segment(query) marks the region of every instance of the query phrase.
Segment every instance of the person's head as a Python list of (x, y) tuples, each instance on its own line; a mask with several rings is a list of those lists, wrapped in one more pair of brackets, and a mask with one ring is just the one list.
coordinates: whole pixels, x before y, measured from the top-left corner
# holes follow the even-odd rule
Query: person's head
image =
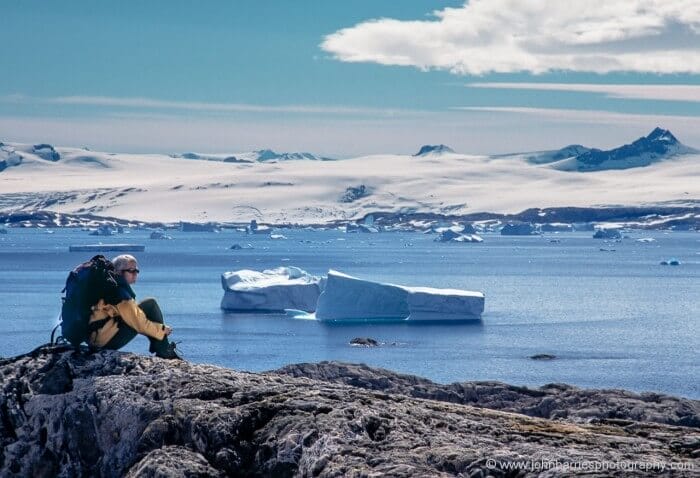
[(131, 284), (135, 283), (138, 277), (139, 270), (138, 267), (138, 262), (134, 256), (127, 254), (123, 254), (112, 259), (115, 268), (115, 272), (120, 275), (123, 276), (127, 283)]

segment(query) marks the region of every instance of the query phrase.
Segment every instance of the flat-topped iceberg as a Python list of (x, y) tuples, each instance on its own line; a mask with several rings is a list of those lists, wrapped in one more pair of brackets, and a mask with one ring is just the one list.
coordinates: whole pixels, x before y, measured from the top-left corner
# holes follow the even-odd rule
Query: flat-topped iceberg
[(316, 311), (316, 318), (320, 320), (367, 319), (406, 319), (409, 314), (407, 289), (398, 285), (380, 283), (356, 278), (333, 270), (329, 270), (326, 285), (318, 300)]
[(465, 320), (478, 319), (483, 312), (485, 300), (484, 293), (451, 289), (440, 289), (424, 287), (409, 287), (360, 279), (335, 271), (329, 270), (326, 285), (318, 300), (315, 316), (320, 320), (381, 320), (385, 319), (418, 321), (429, 320)]
[(266, 271), (241, 270), (222, 274), (222, 285), (225, 291), (221, 305), (221, 309), (239, 311), (285, 311), (291, 316), (298, 318), (314, 318), (325, 321), (363, 320), (454, 321), (479, 319), (483, 313), (485, 300), (483, 293), (463, 290), (422, 287), (411, 287), (360, 279), (330, 269), (326, 277), (315, 277), (296, 267), (280, 267)]
[(221, 308), (226, 310), (249, 311), (282, 311), (286, 309), (297, 309), (305, 311), (314, 311), (322, 288), (323, 279), (313, 276), (298, 268), (290, 266), (261, 271), (243, 270), (223, 273), (221, 277), (223, 288), (225, 292), (221, 304)]
[(405, 287), (408, 291), (408, 305), (410, 314), (408, 320), (416, 321), (439, 320), (460, 320), (480, 318), (484, 308), (485, 299), (484, 294), (480, 292), (452, 289), (441, 289), (425, 287)]

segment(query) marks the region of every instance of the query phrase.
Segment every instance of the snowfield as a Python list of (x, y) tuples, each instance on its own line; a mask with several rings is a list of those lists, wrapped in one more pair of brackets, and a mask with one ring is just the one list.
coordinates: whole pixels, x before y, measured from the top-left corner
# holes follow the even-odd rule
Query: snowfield
[[(700, 198), (700, 153), (674, 155), (644, 167), (586, 172), (560, 170), (548, 163), (533, 165), (532, 154), (478, 156), (447, 152), (438, 152), (417, 156), (384, 154), (339, 160), (272, 160), (244, 162), (188, 159), (179, 155), (117, 154), (71, 148), (4, 143), (0, 152), (0, 164), (7, 164), (0, 172), (0, 212), (44, 210), (75, 214), (92, 213), (96, 215), (151, 222), (216, 221), (248, 222), (252, 219), (267, 223), (316, 224), (338, 220), (356, 219), (378, 212), (463, 215), (478, 212), (515, 213), (534, 207), (637, 205), (650, 205), (673, 201), (677, 204), (689, 204)], [(247, 158), (245, 152), (208, 156)]]

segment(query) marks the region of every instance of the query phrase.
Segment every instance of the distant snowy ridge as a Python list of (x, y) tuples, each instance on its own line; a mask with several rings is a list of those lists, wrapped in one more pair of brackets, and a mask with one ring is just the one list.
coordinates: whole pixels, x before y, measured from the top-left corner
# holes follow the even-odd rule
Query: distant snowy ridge
[(275, 161), (305, 160), (320, 161), (333, 161), (333, 158), (320, 156), (307, 152), (290, 152), (278, 153), (270, 149), (263, 149), (250, 152), (246, 152), (229, 154), (203, 154), (190, 152), (179, 155), (173, 155), (170, 157), (198, 160), (217, 161), (233, 163), (245, 163)]
[(603, 150), (577, 145), (571, 145), (556, 151), (549, 151), (527, 156), (527, 160), (533, 164), (549, 164), (552, 168), (562, 171), (575, 171), (584, 172), (617, 169), (627, 169), (648, 166), (652, 164), (675, 156), (687, 154), (696, 154), (700, 151), (681, 144), (670, 131), (657, 127), (647, 137), (642, 137), (631, 143), (609, 150)]
[(0, 143), (0, 172), (10, 167), (17, 166), (22, 163), (22, 156), (16, 152), (16, 151), (13, 147)]
[(29, 170), (60, 169), (65, 166), (82, 168), (86, 167), (108, 168), (110, 159), (116, 155), (109, 153), (94, 153), (84, 148), (60, 148), (60, 151), (53, 146), (45, 143), (35, 144), (7, 143), (0, 143), (0, 172), (8, 168), (21, 165), (23, 170)]
[[(648, 166), (622, 170), (618, 167), (589, 174), (566, 172), (550, 167), (572, 158), (559, 159), (550, 154), (551, 163), (533, 164), (526, 154), (503, 156), (468, 155), (448, 152), (443, 148), (434, 149), (420, 157), (404, 154), (381, 154), (334, 161), (304, 160), (257, 160), (261, 154), (190, 155), (198, 158), (211, 156), (213, 160), (196, 160), (157, 154), (135, 154), (96, 152), (86, 149), (34, 144), (4, 143), (0, 148), (0, 214), (14, 222), (43, 220), (34, 215), (38, 212), (56, 213), (55, 221), (75, 223), (78, 215), (154, 223), (194, 222), (249, 223), (254, 218), (261, 224), (348, 224), (373, 214), (377, 217), (394, 217), (398, 222), (427, 217), (448, 217), (451, 221), (478, 213), (513, 214), (532, 208), (649, 207), (647, 214), (657, 214), (660, 206), (692, 207), (672, 214), (694, 214), (700, 199), (700, 154), (678, 154), (691, 149), (678, 144), (671, 134), (661, 130), (641, 143), (645, 148), (663, 146), (662, 154), (676, 153), (670, 161), (656, 161)], [(568, 222), (562, 218), (526, 218), (527, 222)], [(585, 159), (586, 151), (577, 145), (562, 153), (574, 152)], [(673, 220), (695, 224), (695, 219), (677, 216)]]

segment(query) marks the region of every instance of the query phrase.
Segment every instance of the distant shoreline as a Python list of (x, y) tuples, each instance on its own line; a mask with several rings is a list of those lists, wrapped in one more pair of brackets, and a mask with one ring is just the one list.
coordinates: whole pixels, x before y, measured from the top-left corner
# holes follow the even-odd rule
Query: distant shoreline
[[(665, 205), (639, 206), (565, 207), (530, 208), (514, 214), (479, 212), (462, 215), (450, 215), (427, 212), (371, 212), (359, 218), (346, 220), (330, 219), (325, 222), (314, 221), (301, 223), (277, 223), (258, 220), (258, 224), (279, 228), (335, 228), (350, 224), (365, 224), (369, 222), (379, 229), (392, 230), (423, 231), (449, 223), (480, 223), (489, 228), (510, 223), (529, 223), (535, 226), (550, 225), (571, 225), (573, 230), (593, 230), (595, 226), (613, 225), (622, 228), (652, 230), (682, 230), (687, 231), (700, 230), (700, 200), (687, 200)], [(217, 221), (195, 222), (191, 221), (159, 222), (96, 215), (91, 213), (79, 214), (67, 214), (46, 210), (0, 212), (0, 226), (25, 228), (30, 227), (49, 228), (62, 227), (96, 227), (100, 226), (156, 228), (171, 229), (181, 228), (183, 224), (202, 225), (220, 229), (245, 227), (249, 222), (231, 221)]]

